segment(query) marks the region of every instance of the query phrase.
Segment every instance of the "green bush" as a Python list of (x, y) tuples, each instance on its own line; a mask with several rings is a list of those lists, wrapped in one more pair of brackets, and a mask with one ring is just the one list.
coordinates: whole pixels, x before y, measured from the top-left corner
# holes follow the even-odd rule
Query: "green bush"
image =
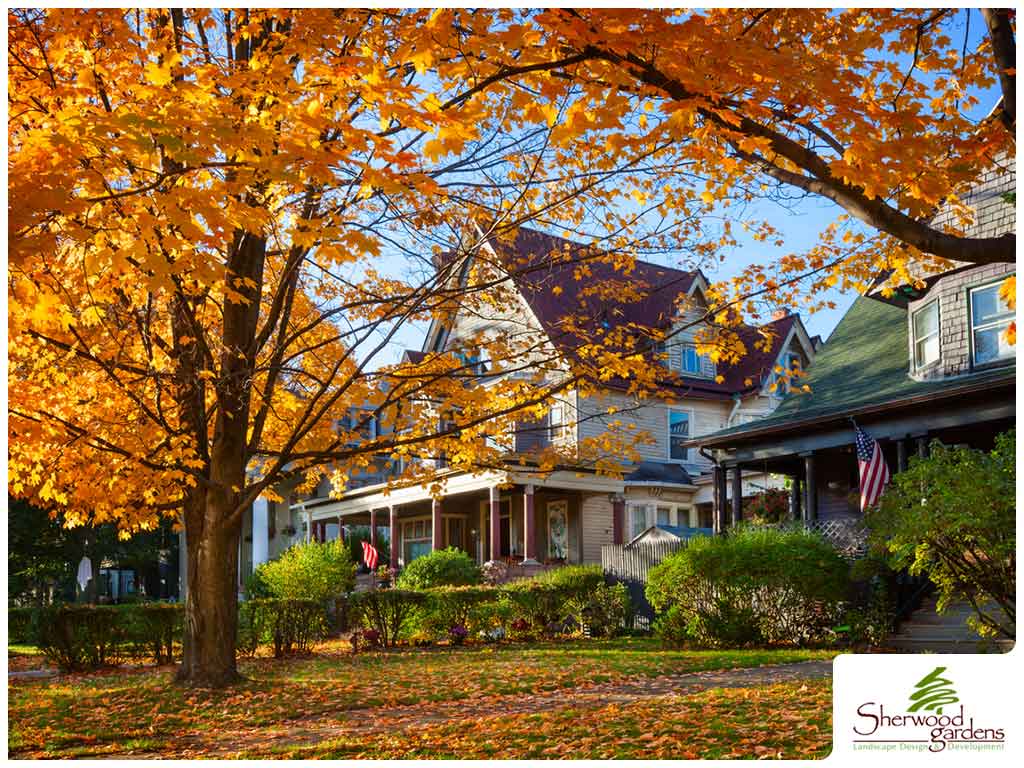
[(271, 644), (276, 658), (297, 653), (307, 653), (311, 648), (313, 643), (324, 636), (327, 628), (325, 608), (322, 601), (308, 600), (269, 599), (247, 600), (240, 605), (237, 639), (238, 651), (251, 656), (261, 644)]
[(960, 599), (969, 602), (975, 610), (971, 622), (984, 635), (1001, 635), (1015, 639), (1016, 541), (1015, 429), (999, 436), (992, 452), (947, 447), (933, 441), (929, 458), (911, 458), (909, 469), (893, 476), (877, 508), (866, 516), (873, 545), (886, 554), (894, 570), (907, 569), (911, 575), (925, 575), (937, 586), (939, 610)]
[(470, 636), (476, 636), (481, 630), (493, 628), (490, 621), (482, 618), (490, 612), (480, 609), (483, 605), (497, 602), (502, 594), (497, 588), (486, 586), (458, 586), (456, 587), (440, 587), (426, 590), (428, 598), (424, 605), (419, 608), (413, 621), (413, 633), (434, 640), (447, 636), (453, 627), (460, 626), (466, 628)]
[(800, 645), (828, 638), (848, 589), (849, 566), (827, 542), (817, 535), (801, 531), (743, 528), (725, 537), (697, 537), (649, 571), (646, 598), (657, 611), (673, 612), (657, 624), (661, 637), (672, 642), (692, 642), (702, 646), (731, 647), (754, 645)]
[(454, 547), (441, 550), (435, 550), (412, 561), (401, 571), (396, 582), (397, 587), (404, 590), (423, 589), (446, 586), (462, 586), (480, 584), (482, 577), (480, 569), (467, 553)]
[(180, 643), (183, 609), (178, 604), (141, 603), (130, 605), (56, 605), (32, 609), (28, 640), (37, 646), (51, 662), (64, 671), (92, 669), (118, 664), (128, 660), (142, 661), (154, 660), (158, 663), (173, 662), (175, 646)]
[(355, 583), (355, 567), (350, 556), (348, 547), (340, 539), (324, 543), (314, 542), (299, 543), (286, 550), (279, 558), (260, 564), (250, 581), (255, 591), (268, 594), (272, 598), (289, 601), (301, 601), (306, 600), (321, 603), (353, 590)]
[(159, 664), (168, 664), (174, 662), (174, 651), (176, 644), (180, 644), (183, 628), (184, 609), (182, 605), (169, 603), (141, 603), (122, 610), (125, 615), (129, 640), (132, 646), (131, 653), (134, 659), (149, 658)]
[(566, 601), (566, 609), (573, 620), (580, 628), (588, 628), (590, 637), (612, 637), (618, 634), (624, 626), (630, 611), (630, 601), (628, 591), (624, 584), (607, 585), (602, 583), (589, 592), (572, 596)]
[(30, 607), (11, 607), (8, 611), (8, 637), (10, 643), (27, 644), (33, 644), (32, 623), (36, 608)]
[(354, 619), (353, 624), (374, 630), (379, 634), (380, 642), (387, 647), (394, 646), (399, 639), (407, 636), (415, 617), (428, 600), (428, 595), (421, 591), (398, 589), (387, 589), (355, 593), (351, 596), (350, 610)]
[(598, 565), (568, 565), (544, 571), (525, 581), (529, 583), (550, 585), (570, 592), (587, 593), (605, 584), (605, 577), (602, 567)]

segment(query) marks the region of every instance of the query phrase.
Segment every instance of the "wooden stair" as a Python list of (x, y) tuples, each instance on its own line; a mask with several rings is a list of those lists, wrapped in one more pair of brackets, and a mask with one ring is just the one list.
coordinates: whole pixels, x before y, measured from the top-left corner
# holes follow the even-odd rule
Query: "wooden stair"
[(973, 612), (969, 603), (961, 602), (949, 606), (945, 613), (938, 614), (935, 595), (925, 598), (920, 607), (911, 614), (910, 618), (900, 624), (899, 632), (889, 637), (886, 644), (889, 649), (905, 653), (999, 653), (1009, 651), (1013, 646), (1013, 640), (981, 638), (966, 622)]

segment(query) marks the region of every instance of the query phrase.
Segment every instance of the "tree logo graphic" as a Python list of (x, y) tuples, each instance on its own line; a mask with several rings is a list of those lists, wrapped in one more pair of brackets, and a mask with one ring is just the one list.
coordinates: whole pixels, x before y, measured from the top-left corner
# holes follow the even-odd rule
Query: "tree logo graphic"
[(936, 668), (916, 684), (914, 692), (910, 696), (910, 706), (907, 712), (915, 712), (921, 710), (932, 711), (942, 715), (944, 706), (957, 703), (959, 699), (951, 681), (940, 676), (947, 668), (942, 666)]

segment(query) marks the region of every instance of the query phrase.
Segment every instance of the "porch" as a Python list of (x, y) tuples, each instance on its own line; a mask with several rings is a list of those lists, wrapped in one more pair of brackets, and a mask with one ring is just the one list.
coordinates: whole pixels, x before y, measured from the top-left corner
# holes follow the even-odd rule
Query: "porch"
[[(752, 471), (782, 475), (790, 479), (789, 518), (818, 528), (833, 522), (836, 526), (861, 521), (859, 470), (855, 446), (855, 429), (849, 418), (830, 423), (824, 420), (816, 424), (781, 424), (769, 429), (714, 440), (712, 447), (718, 449), (718, 461), (713, 474), (714, 501), (713, 522), (717, 533), (744, 520), (742, 484), (743, 473)], [(926, 457), (932, 441), (986, 450), (991, 449), (997, 435), (1013, 426), (1013, 403), (990, 401), (984, 405), (963, 402), (945, 411), (929, 410), (925, 402), (908, 409), (896, 409), (858, 417), (858, 423), (880, 446), (890, 473), (902, 472), (907, 468), (911, 455)]]
[(292, 506), (306, 518), (308, 538), (325, 542), (343, 534), (345, 526), (367, 526), (374, 546), (386, 535), (390, 545), (389, 567), (400, 570), (411, 561), (434, 550), (455, 547), (468, 553), (480, 564), (499, 560), (528, 575), (546, 566), (600, 561), (600, 547), (614, 539), (616, 513), (621, 514), (622, 481), (590, 475), (580, 478), (575, 473), (556, 472), (540, 478), (522, 473), (496, 474), (478, 477), (456, 475), (445, 478), (442, 497), (432, 498), (429, 487), (421, 485), (392, 489), (379, 486), (358, 489), (337, 500), (315, 499)]

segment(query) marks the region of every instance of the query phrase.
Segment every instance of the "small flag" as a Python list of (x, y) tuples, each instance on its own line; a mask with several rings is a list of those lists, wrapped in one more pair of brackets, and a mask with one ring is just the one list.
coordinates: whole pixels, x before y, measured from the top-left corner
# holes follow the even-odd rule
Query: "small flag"
[(367, 541), (362, 541), (363, 554), (363, 558), (366, 565), (370, 571), (374, 571), (376, 569), (379, 559), (379, 554), (376, 548)]
[(858, 426), (856, 430), (856, 448), (860, 475), (861, 507), (862, 512), (876, 504), (890, 478), (890, 474), (879, 444), (869, 435)]

